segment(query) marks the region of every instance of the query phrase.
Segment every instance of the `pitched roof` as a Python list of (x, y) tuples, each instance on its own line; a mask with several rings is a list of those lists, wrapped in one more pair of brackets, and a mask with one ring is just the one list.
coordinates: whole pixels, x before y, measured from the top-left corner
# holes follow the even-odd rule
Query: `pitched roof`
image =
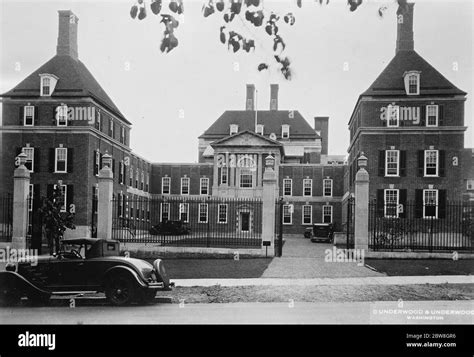
[[(276, 141), (255, 133), (253, 131), (245, 130), (244, 131), (231, 135), (227, 135), (226, 137), (219, 139), (215, 141), (210, 144), (211, 147), (220, 146), (234, 145), (233, 142), (235, 142), (237, 137), (246, 136), (252, 136), (258, 139), (263, 143), (264, 143), (268, 146), (271, 146), (282, 147), (282, 144), (280, 142)], [(256, 144), (254, 143), (251, 145), (253, 146)]]
[[(300, 137), (310, 139), (315, 139), (319, 137), (312, 127), (308, 123), (298, 111), (278, 110), (271, 111), (257, 111), (257, 122), (264, 125), (264, 135), (267, 136), (274, 132), (278, 138), (281, 137), (281, 126), (285, 124), (290, 125), (290, 137)], [(239, 131), (249, 130), (253, 133), (255, 124), (255, 111), (245, 110), (243, 111), (236, 110), (232, 111), (225, 111), (199, 138), (218, 138), (229, 135), (229, 129), (231, 124), (237, 124), (239, 127)]]
[(438, 95), (442, 94), (455, 95), (465, 95), (466, 93), (458, 88), (448, 80), (430, 64), (425, 60), (414, 50), (399, 51), (382, 72), (367, 90), (360, 95), (365, 96), (402, 96), (406, 95), (404, 84), (403, 74), (407, 71), (414, 70), (421, 71), (420, 82), (420, 95)]
[(56, 55), (31, 74), (11, 90), (1, 95), (1, 97), (28, 97), (40, 95), (40, 74), (46, 73), (53, 74), (59, 78), (54, 91), (50, 97), (54, 98), (91, 97), (120, 118), (126, 123), (131, 124), (123, 115), (84, 64), (80, 61), (66, 55)]

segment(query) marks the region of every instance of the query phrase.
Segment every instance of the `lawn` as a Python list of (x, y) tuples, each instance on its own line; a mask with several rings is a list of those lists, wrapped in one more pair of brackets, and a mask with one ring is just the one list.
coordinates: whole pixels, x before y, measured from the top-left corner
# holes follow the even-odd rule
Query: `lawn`
[(365, 264), (375, 269), (379, 272), (387, 274), (389, 276), (406, 276), (439, 275), (474, 275), (474, 260), (462, 260), (422, 259), (365, 259)]

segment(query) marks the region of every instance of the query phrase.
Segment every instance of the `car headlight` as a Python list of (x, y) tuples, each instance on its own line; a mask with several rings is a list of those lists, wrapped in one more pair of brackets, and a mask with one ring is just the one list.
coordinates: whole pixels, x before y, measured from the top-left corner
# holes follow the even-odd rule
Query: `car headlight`
[(16, 264), (12, 263), (7, 263), (5, 267), (6, 271), (16, 272)]

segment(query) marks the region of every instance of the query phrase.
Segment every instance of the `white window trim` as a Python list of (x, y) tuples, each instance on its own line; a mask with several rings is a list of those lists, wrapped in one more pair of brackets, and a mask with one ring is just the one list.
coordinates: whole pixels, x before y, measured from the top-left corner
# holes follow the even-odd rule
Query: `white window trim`
[[(294, 180), (290, 179), (283, 179), (283, 196), (287, 196), (288, 197), (292, 196), (292, 181)], [(290, 193), (288, 196), (285, 192), (285, 181), (290, 181)]]
[[(221, 185), (228, 185), (228, 183), (229, 179), (228, 174), (229, 169), (228, 171), (227, 165), (226, 167), (225, 165), (221, 167), (221, 175), (220, 179)], [(224, 181), (223, 179), (225, 176), (225, 182), (222, 181)]]
[[(384, 217), (387, 218), (399, 218), (398, 206), (400, 202), (399, 203), (400, 197), (400, 193), (399, 189), (384, 189)], [(395, 208), (396, 215), (387, 215), (387, 192), (389, 192), (390, 191), (397, 192), (396, 209)]]
[(30, 173), (34, 173), (34, 163), (35, 151), (33, 147), (23, 147), (22, 150), (23, 154), (24, 152), (27, 156), (26, 151), (32, 151), (31, 160), (27, 160), (27, 161), (31, 161), (31, 170), (29, 170)]
[(333, 206), (331, 205), (323, 205), (322, 210), (322, 222), (324, 222), (325, 212), (324, 214), (325, 208), (329, 207), (330, 209), (330, 215), (331, 219), (329, 223), (333, 223)]
[(230, 124), (229, 131), (229, 135), (233, 135), (238, 133), (239, 128), (237, 124)]
[[(386, 116), (387, 123), (387, 127), (399, 127), (400, 121), (400, 107), (397, 105), (388, 105), (387, 110), (387, 118)], [(391, 124), (391, 117), (390, 115), (393, 110), (395, 110), (396, 114), (396, 124), (392, 125)]]
[[(190, 178), (188, 177), (182, 177), (181, 180), (181, 191), (180, 189), (181, 195), (189, 195), (190, 193)], [(183, 183), (185, 182), (186, 181), (188, 182), (187, 187), (187, 193), (183, 193), (183, 188), (185, 187)]]
[(290, 126), (287, 124), (283, 124), (281, 130), (281, 136), (283, 139), (287, 139), (290, 138)]
[[(323, 197), (333, 197), (333, 180), (331, 179), (323, 179)], [(325, 184), (326, 181), (329, 181), (330, 183), (331, 193), (330, 195), (326, 195)]]
[[(302, 208), (302, 225), (312, 225), (313, 208), (312, 205), (303, 205)], [(305, 207), (309, 207), (310, 209), (310, 223), (304, 222), (305, 215), (304, 213)]]
[[(293, 215), (293, 214), (291, 210), (291, 204), (286, 204), (281, 208), (283, 209), (282, 220), (283, 221), (282, 224), (285, 225), (292, 225), (293, 223), (293, 219), (292, 221)], [(289, 216), (290, 220), (290, 222), (285, 222), (285, 207), (288, 207)]]
[[(65, 127), (67, 126), (68, 118), (68, 106), (63, 104), (62, 104), (56, 107), (56, 125), (59, 127)], [(61, 108), (63, 108), (60, 110), (63, 115), (65, 111), (65, 120), (64, 118), (60, 118), (58, 108), (62, 107)]]
[[(386, 150), (385, 153), (385, 177), (399, 177), (400, 169), (400, 150)], [(396, 174), (388, 174), (388, 153), (391, 152), (396, 152), (397, 154), (397, 167)]]
[[(404, 73), (404, 78), (405, 90), (407, 95), (419, 95), (420, 93), (420, 73), (422, 72), (416, 71), (408, 71)], [(416, 93), (410, 93), (410, 84), (409, 82), (410, 76), (414, 76), (412, 75), (416, 76), (417, 84), (417, 88)]]
[(95, 156), (96, 154), (96, 162), (98, 169), (96, 174), (95, 172), (95, 176), (98, 176), (101, 169), (100, 165), (100, 161), (101, 157), (100, 151), (97, 150)]
[[(200, 195), (209, 195), (209, 178), (203, 178), (205, 177), (201, 178), (200, 179)], [(203, 187), (203, 183), (205, 182), (206, 182), (206, 186), (205, 184), (206, 189), (206, 193), (202, 193), (204, 185)]]
[(120, 171), (121, 179), (119, 183), (122, 184), (124, 184), (125, 174), (125, 166), (123, 161), (124, 160), (120, 161)]
[[(169, 195), (171, 192), (171, 178), (166, 176), (167, 177), (162, 177), (161, 188), (161, 194), (164, 195)], [(165, 180), (168, 181), (168, 192), (166, 193), (164, 192)]]
[[(55, 148), (55, 173), (67, 173), (68, 159), (68, 149), (63, 147), (59, 147), (61, 148)], [(64, 171), (59, 171), (57, 167), (58, 165), (58, 154), (59, 150), (65, 150), (66, 153), (65, 158), (65, 167)]]
[[(313, 184), (312, 179), (303, 179), (303, 196), (309, 197), (312, 196), (312, 188)], [(310, 193), (308, 194), (306, 194), (305, 189), (305, 182), (306, 182), (309, 181), (310, 183), (309, 187), (310, 189)]]
[[(62, 188), (64, 187), (64, 206), (62, 207), (61, 208), (60, 212), (66, 212), (67, 200), (67, 185), (63, 184), (60, 184), (62, 185), (58, 185)], [(54, 184), (53, 188), (56, 189), (57, 185), (58, 184)]]
[[(199, 223), (203, 224), (208, 223), (209, 218), (208, 209), (208, 204), (206, 203), (199, 203), (198, 214), (198, 223)], [(205, 213), (206, 219), (205, 221), (201, 221), (201, 217), (202, 209), (203, 205), (205, 208)]]
[[(160, 222), (163, 222), (163, 207), (166, 206), (168, 208), (166, 214), (167, 212), (167, 216), (166, 220), (170, 220), (170, 204), (166, 202), (162, 202), (160, 205)], [(133, 207), (132, 208), (133, 210)]]
[[(255, 184), (254, 175), (254, 173), (248, 169), (246, 168), (240, 168), (238, 177), (239, 179), (239, 188), (242, 189), (253, 189)], [(251, 186), (242, 186), (243, 183), (242, 178), (243, 175), (252, 177), (251, 178)]]
[[(426, 106), (425, 121), (426, 127), (438, 127), (439, 125), (439, 106), (437, 105), (435, 105), (431, 104), (433, 105), (428, 105)], [(435, 107), (436, 109), (436, 124), (432, 125), (429, 124), (429, 119), (428, 121), (429, 115), (429, 108), (431, 107)]]
[(435, 210), (435, 215), (434, 219), (438, 219), (439, 207), (439, 190), (437, 189), (423, 189), (423, 218), (426, 219), (433, 219), (433, 216), (426, 216), (426, 204), (425, 200), (426, 194), (427, 191), (431, 191), (436, 193)]
[[(217, 221), (218, 224), (227, 224), (228, 218), (228, 204), (218, 204), (218, 208)], [(225, 221), (221, 221), (220, 219), (221, 211), (221, 207), (224, 206), (226, 207), (225, 212)]]
[[(35, 116), (35, 107), (31, 105), (26, 105), (25, 107), (24, 105), (24, 109), (23, 124), (25, 126), (34, 126)], [(32, 116), (31, 124), (27, 124), (26, 121), (27, 115), (27, 108), (32, 108)]]
[[(189, 203), (180, 203), (179, 206), (179, 218), (181, 221), (181, 216), (182, 214), (186, 214), (186, 219), (182, 221), (189, 224)], [(185, 207), (184, 208), (183, 212), (181, 211), (181, 207)]]
[(262, 124), (257, 124), (256, 129), (256, 133), (263, 136), (264, 134), (264, 125)]
[[(424, 177), (439, 177), (439, 150), (424, 150)], [(436, 172), (437, 173), (428, 175), (427, 172), (427, 153), (429, 152), (436, 152)]]

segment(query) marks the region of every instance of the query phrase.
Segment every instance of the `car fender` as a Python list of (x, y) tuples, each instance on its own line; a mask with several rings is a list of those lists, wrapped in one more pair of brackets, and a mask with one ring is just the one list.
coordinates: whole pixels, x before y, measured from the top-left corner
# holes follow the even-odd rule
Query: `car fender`
[(120, 273), (124, 273), (133, 278), (138, 285), (145, 288), (148, 286), (141, 278), (136, 271), (129, 267), (125, 266), (115, 266), (110, 268), (104, 273), (104, 277), (101, 285), (105, 286), (109, 277), (114, 274)]
[(49, 297), (51, 294), (33, 284), (21, 275), (16, 272), (10, 271), (2, 271), (0, 274), (0, 285), (2, 288), (7, 287), (7, 289), (17, 289), (22, 295), (29, 295), (27, 296), (35, 295), (45, 297)]
[(154, 270), (157, 276), (158, 280), (159, 280), (164, 283), (163, 284), (164, 288), (167, 289), (170, 287), (170, 283), (169, 278), (166, 272), (163, 261), (160, 259), (156, 259), (153, 263)]

